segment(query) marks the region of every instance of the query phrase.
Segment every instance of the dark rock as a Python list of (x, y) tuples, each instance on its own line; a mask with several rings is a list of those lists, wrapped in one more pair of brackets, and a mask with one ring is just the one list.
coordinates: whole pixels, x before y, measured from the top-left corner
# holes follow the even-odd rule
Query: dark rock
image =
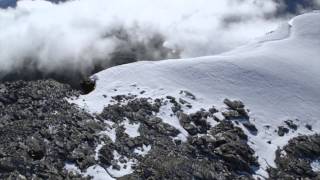
[(244, 108), (244, 104), (240, 101), (232, 101), (228, 99), (225, 99), (224, 102), (230, 109), (235, 110), (241, 109)]
[(189, 102), (181, 98), (179, 98), (179, 103), (184, 104), (182, 105), (187, 104), (191, 104)]
[(28, 149), (28, 153), (31, 158), (35, 160), (39, 160), (43, 158), (45, 154), (45, 148), (44, 143), (37, 139), (33, 137), (30, 138), (26, 140), (28, 141), (26, 143), (29, 148)]
[[(127, 120), (140, 123), (139, 131), (140, 136), (131, 139), (124, 131), (124, 127), (120, 126), (115, 126), (116, 130), (116, 141), (113, 149), (111, 145), (108, 151), (110, 155), (112, 150), (116, 150), (118, 153), (127, 157), (136, 159), (140, 162), (133, 167), (134, 172), (118, 179), (203, 179), (252, 179), (253, 166), (258, 166), (254, 152), (247, 144), (247, 137), (240, 128), (236, 127), (229, 121), (221, 121), (216, 127), (211, 127), (206, 119), (213, 117), (213, 108), (210, 112), (203, 109), (191, 114), (184, 113), (180, 110), (173, 108), (173, 116), (177, 116), (181, 125), (190, 135), (187, 142), (183, 142), (177, 138), (171, 139), (180, 133), (176, 128), (166, 123), (160, 118), (155, 116), (162, 105), (168, 101), (174, 106), (181, 107), (174, 97), (168, 95), (167, 100), (145, 100), (137, 98), (130, 99), (126, 98), (122, 98), (123, 104), (116, 104), (107, 106), (99, 117), (110, 120), (117, 124)], [(134, 153), (134, 149), (145, 145), (153, 146), (145, 157)], [(109, 160), (101, 162), (102, 153), (99, 157), (102, 166), (107, 167), (117, 165), (116, 161), (111, 160), (112, 157), (104, 158)], [(247, 175), (240, 175), (240, 172)]]
[(197, 129), (194, 125), (190, 124), (184, 124), (183, 128), (191, 135), (193, 136), (193, 135), (197, 134)]
[(190, 109), (193, 107), (191, 106), (193, 105), (189, 104), (185, 106)]
[(241, 118), (248, 119), (248, 116), (249, 118), (247, 111), (243, 108), (245, 107), (243, 103), (240, 101), (232, 101), (228, 99), (225, 99), (224, 102), (228, 107), (229, 109), (229, 111), (225, 112), (223, 112), (223, 115), (228, 119), (232, 119)]
[(221, 121), (218, 117), (214, 115), (213, 118), (216, 122), (220, 122)]
[(253, 134), (257, 134), (258, 130), (255, 125), (249, 122), (250, 121), (246, 121), (242, 123), (246, 129), (248, 129), (249, 132)]
[(126, 143), (129, 148), (131, 149), (135, 147), (136, 146), (134, 141), (130, 139), (129, 139)]
[(312, 131), (312, 126), (310, 124), (306, 124), (305, 126), (308, 130)]
[(121, 169), (120, 165), (116, 164), (114, 164), (113, 163), (112, 168), (119, 171)]
[(169, 102), (175, 102), (175, 100), (176, 102), (175, 97), (171, 96), (167, 96), (165, 97), (171, 101)]
[(14, 171), (16, 168), (16, 166), (13, 159), (11, 158), (1, 158), (0, 161), (0, 173), (6, 173)]
[(214, 113), (220, 112), (214, 107), (213, 107), (209, 109), (209, 112), (212, 114), (216, 114)]
[[(196, 136), (189, 136), (188, 142), (171, 143), (173, 142), (169, 139), (159, 139), (145, 158), (141, 159), (140, 163), (135, 169), (134, 173), (120, 178), (121, 179), (189, 179), (250, 179), (250, 175), (252, 172), (251, 166), (257, 166), (256, 158), (252, 149), (245, 143), (247, 138), (240, 128), (234, 127), (231, 122), (227, 122), (223, 121), (217, 126), (213, 128), (210, 135)], [(240, 171), (248, 173), (248, 175), (238, 175)]]
[(109, 166), (111, 165), (111, 161), (112, 161), (114, 157), (113, 155), (114, 147), (115, 149), (114, 145), (110, 144), (106, 145), (104, 145), (99, 151), (99, 156), (98, 156), (101, 163), (105, 164), (105, 165)]
[(228, 111), (222, 112), (222, 114), (225, 118), (230, 120), (233, 119), (237, 119), (243, 117), (238, 113), (240, 112), (233, 110)]
[(284, 121), (287, 126), (291, 129), (296, 130), (298, 129), (298, 126), (291, 120), (288, 120)]
[(191, 122), (191, 121), (190, 117), (186, 114), (181, 112), (182, 113), (180, 113), (177, 115), (179, 119), (180, 124), (183, 126), (183, 125)]
[[(139, 162), (132, 167), (134, 172), (118, 179), (247, 179), (253, 179), (252, 175), (255, 171), (251, 168), (258, 166), (254, 152), (248, 145), (248, 138), (241, 129), (235, 126), (231, 121), (221, 120), (214, 128), (207, 122), (217, 110), (212, 108), (208, 111), (203, 109), (191, 114), (183, 113), (181, 104), (188, 106), (188, 102), (182, 101), (177, 102), (175, 97), (169, 96), (165, 99), (138, 98), (134, 95), (117, 95), (112, 98), (114, 103), (105, 107), (102, 113), (94, 117), (74, 105), (68, 103), (66, 98), (79, 95), (79, 91), (74, 91), (68, 86), (52, 81), (22, 82), (6, 83), (0, 87), (0, 97), (5, 100), (0, 105), (6, 108), (0, 108), (0, 133), (2, 137), (0, 141), (0, 179), (18, 179), (22, 176), (26, 179), (89, 179), (82, 174), (68, 172), (64, 169), (66, 161), (72, 163), (83, 171), (94, 164), (98, 164), (104, 168), (113, 168), (120, 171), (119, 163), (125, 163), (130, 159), (135, 159)], [(177, 116), (181, 125), (189, 134), (186, 142), (179, 139), (180, 131), (166, 122), (168, 120), (157, 117), (160, 109), (166, 103), (172, 103), (172, 116)], [(139, 137), (130, 137), (126, 132), (124, 121), (131, 123), (139, 123)], [(237, 113), (240, 118), (244, 117), (246, 113), (244, 105), (238, 102), (233, 102), (234, 109), (228, 109)], [(108, 137), (100, 133), (107, 128), (116, 131), (115, 143)], [(134, 151), (145, 146), (151, 146), (150, 151), (145, 155), (140, 155)], [(195, 96), (189, 92), (183, 90), (181, 94), (190, 99), (195, 100)], [(102, 143), (104, 144), (98, 152), (98, 160), (95, 159), (97, 146)], [(115, 151), (121, 155), (116, 161), (113, 155)], [(110, 121), (114, 124), (108, 127), (103, 121)], [(311, 155), (317, 147), (306, 150)], [(296, 154), (302, 153), (295, 149)], [(249, 129), (254, 130), (249, 123)]]
[(27, 179), (67, 179), (73, 177), (78, 179), (81, 175), (68, 172), (64, 169), (65, 162), (74, 162), (79, 168), (84, 169), (96, 163), (94, 159), (94, 149), (100, 141), (96, 134), (103, 129), (102, 126), (96, 125), (96, 120), (90, 115), (67, 101), (65, 98), (76, 97), (81, 93), (71, 89), (70, 85), (66, 85), (50, 80), (44, 80), (40, 81), (22, 81), (8, 82), (1, 84), (1, 87), (6, 86), (5, 90), (0, 92), (0, 96), (5, 98), (4, 108), (0, 108), (0, 148), (1, 152), (0, 159), (0, 179), (18, 179), (23, 176)]
[(147, 124), (152, 126), (153, 125), (157, 124), (163, 121), (162, 120), (162, 119), (158, 117), (153, 117), (146, 121)]
[(179, 94), (182, 94), (190, 99), (195, 100), (196, 100), (196, 96), (189, 92), (190, 91), (183, 90), (179, 92), (181, 93)]
[(181, 110), (181, 106), (179, 105), (173, 105), (175, 106), (171, 106), (173, 107), (171, 108), (173, 113), (176, 113), (180, 111)]
[[(310, 136), (301, 136), (291, 139), (286, 146), (282, 149), (278, 149), (276, 153), (276, 160), (275, 160), (277, 167), (275, 168), (269, 167), (268, 171), (271, 179), (320, 179), (320, 173), (313, 171), (310, 165), (313, 160), (319, 159), (320, 155), (320, 135), (312, 135)], [(282, 153), (283, 150), (286, 153)]]
[(166, 135), (175, 137), (176, 136), (180, 133), (180, 131), (166, 123), (161, 122), (160, 124), (159, 122), (155, 128), (159, 133)]
[(168, 101), (174, 105), (171, 107), (173, 113), (176, 113), (181, 110), (181, 105), (177, 102), (175, 97), (169, 96), (165, 97), (170, 100)]
[(96, 81), (97, 80), (93, 79), (87, 78), (88, 79), (84, 79), (80, 84), (81, 89), (84, 94), (87, 94), (91, 92), (95, 89)]
[(281, 126), (278, 127), (278, 131), (277, 131), (279, 136), (283, 136), (288, 133), (289, 133), (289, 129), (285, 127)]

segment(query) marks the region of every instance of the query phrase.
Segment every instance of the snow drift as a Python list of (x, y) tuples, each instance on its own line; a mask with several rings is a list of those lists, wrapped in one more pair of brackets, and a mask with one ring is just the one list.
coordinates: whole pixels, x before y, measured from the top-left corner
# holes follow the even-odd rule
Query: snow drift
[[(174, 96), (179, 95), (180, 90), (187, 90), (195, 94), (198, 98), (193, 103), (193, 112), (202, 107), (207, 108), (213, 105), (223, 107), (222, 103), (224, 98), (241, 99), (251, 111), (250, 116), (259, 130), (257, 135), (248, 134), (251, 142), (251, 146), (255, 149), (262, 167), (257, 173), (264, 174), (267, 163), (274, 166), (274, 153), (278, 146), (283, 146), (289, 139), (298, 135), (313, 133), (305, 128), (300, 128), (295, 132), (291, 132), (283, 137), (279, 137), (274, 131), (284, 120), (297, 119), (298, 125), (302, 127), (306, 124), (312, 124), (315, 133), (320, 131), (320, 109), (320, 59), (320, 13), (314, 12), (295, 17), (288, 23), (281, 25), (279, 29), (252, 43), (229, 52), (218, 55), (190, 59), (149, 62), (140, 62), (111, 68), (95, 75), (98, 80), (96, 88), (93, 92), (85, 96), (81, 96), (76, 103), (92, 112), (101, 112), (104, 105), (108, 104), (112, 95), (132, 93), (139, 96), (156, 98), (170, 95)], [(109, 98), (101, 98), (106, 94)], [(272, 145), (266, 142), (272, 140)], [(264, 127), (271, 126), (269, 130)], [(144, 95), (140, 93), (144, 89)]]

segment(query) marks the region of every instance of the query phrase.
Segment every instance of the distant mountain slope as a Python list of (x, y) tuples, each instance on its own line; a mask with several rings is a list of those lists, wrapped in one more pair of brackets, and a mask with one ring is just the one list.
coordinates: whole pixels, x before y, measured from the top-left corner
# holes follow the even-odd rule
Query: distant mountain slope
[(4, 8), (17, 6), (16, 5), (17, 0), (0, 0), (0, 8)]
[[(258, 173), (264, 174), (267, 163), (274, 167), (275, 152), (277, 148), (285, 145), (288, 140), (300, 134), (311, 134), (320, 130), (320, 90), (320, 14), (315, 12), (295, 17), (288, 25), (283, 26), (273, 33), (266, 36), (263, 40), (220, 55), (187, 59), (152, 62), (140, 62), (111, 68), (94, 75), (98, 79), (96, 88), (93, 92), (80, 98), (76, 103), (92, 112), (101, 112), (104, 106), (111, 102), (110, 96), (130, 93), (142, 97), (162, 98), (169, 95), (179, 97), (182, 89), (197, 95), (197, 99), (190, 101), (192, 108), (185, 111), (194, 112), (202, 108), (209, 108), (213, 103), (221, 109), (225, 108), (222, 103), (224, 98), (233, 98), (242, 100), (250, 110), (251, 119), (258, 130), (258, 134), (251, 134), (245, 130), (249, 137), (250, 145), (259, 157), (259, 162), (262, 166)], [(279, 127), (284, 125), (286, 120), (292, 120), (300, 127), (296, 130), (292, 130), (283, 136), (279, 136)], [(313, 132), (304, 126), (311, 124)], [(103, 98), (104, 94), (109, 97)]]
[[(0, 0), (0, 8), (2, 8), (15, 7), (17, 3), (18, 0)], [(67, 0), (46, 0), (54, 3), (69, 1)]]

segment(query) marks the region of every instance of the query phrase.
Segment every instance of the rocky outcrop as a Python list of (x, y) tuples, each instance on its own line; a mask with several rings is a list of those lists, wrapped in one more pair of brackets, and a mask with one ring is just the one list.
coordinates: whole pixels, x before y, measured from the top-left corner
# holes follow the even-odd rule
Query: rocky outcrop
[[(108, 171), (122, 171), (130, 168), (131, 173), (116, 179), (222, 179), (253, 179), (254, 172), (259, 166), (255, 153), (248, 144), (248, 137), (240, 127), (244, 127), (253, 134), (259, 132), (254, 124), (250, 121), (249, 112), (241, 101), (225, 100), (226, 108), (221, 111), (214, 107), (207, 109), (201, 109), (193, 113), (186, 113), (192, 107), (190, 102), (196, 100), (196, 96), (186, 91), (181, 91), (179, 98), (168, 96), (161, 99), (139, 98), (135, 95), (119, 95), (112, 97), (112, 103), (106, 106), (101, 114), (91, 115), (74, 105), (69, 103), (65, 98), (73, 98), (78, 96), (80, 92), (72, 90), (70, 86), (61, 84), (51, 80), (44, 81), (19, 81), (0, 84), (0, 179), (91, 179), (84, 174), (87, 168), (97, 164)], [(319, 172), (315, 172), (311, 166), (312, 162), (320, 158), (320, 139), (318, 134), (311, 136), (302, 136), (292, 139), (284, 148), (277, 151), (276, 158), (277, 168), (268, 168), (270, 179), (319, 179)], [(288, 120), (275, 133), (284, 136), (287, 132), (297, 130), (298, 126), (294, 121)], [(168, 106), (170, 121), (176, 120), (176, 123), (169, 122), (168, 117), (159, 115), (163, 106)], [(72, 164), (80, 170), (74, 172), (66, 170), (66, 164)], [(133, 133), (128, 130), (128, 126), (136, 127), (130, 131), (138, 131)], [(223, 114), (224, 118), (217, 118), (217, 113)], [(312, 130), (311, 126), (307, 129)]]
[(228, 120), (234, 121), (237, 123), (239, 123), (240, 122), (250, 133), (255, 135), (258, 133), (258, 129), (255, 126), (255, 125), (250, 122), (249, 113), (248, 115), (249, 110), (245, 109), (245, 106), (243, 102), (238, 100), (232, 100), (226, 99), (225, 98), (224, 103), (227, 107), (226, 111), (222, 112), (222, 115)]
[(72, 179), (82, 177), (78, 174), (70, 173), (64, 169), (66, 162), (75, 163), (80, 169), (84, 169), (96, 163), (94, 157), (94, 150), (96, 146), (100, 141), (96, 133), (103, 129), (103, 123), (97, 121), (89, 114), (79, 109), (74, 105), (67, 102), (66, 97), (73, 97), (78, 96), (79, 92), (72, 90), (68, 85), (64, 85), (51, 80), (33, 81), (32, 82), (20, 81), (0, 84), (0, 132), (1, 136), (0, 141), (0, 179)]
[(178, 179), (248, 179), (252, 179), (253, 167), (258, 165), (252, 149), (245, 143), (247, 136), (243, 134), (242, 129), (234, 127), (230, 121), (222, 121), (219, 125), (212, 128), (210, 134), (202, 136), (190, 136), (186, 142), (178, 143), (164, 137), (151, 145), (152, 147), (151, 151), (143, 158), (139, 160), (139, 164), (135, 169), (134, 173), (121, 178), (124, 179)]
[[(253, 168), (259, 166), (253, 150), (247, 145), (247, 137), (239, 127), (234, 126), (232, 122), (228, 120), (223, 120), (216, 126), (212, 127), (209, 122), (209, 118), (213, 118), (213, 114), (219, 111), (213, 108), (208, 111), (203, 109), (197, 112), (189, 114), (184, 113), (182, 109), (183, 104), (180, 104), (174, 97), (168, 96), (164, 99), (158, 99), (154, 100), (145, 98), (138, 98), (130, 96), (119, 96), (113, 97), (118, 103), (107, 106), (98, 117), (101, 119), (106, 119), (115, 123), (116, 139), (114, 143), (104, 146), (100, 151), (100, 163), (106, 168), (111, 167), (113, 162), (112, 157), (106, 155), (116, 150), (122, 156), (132, 159), (136, 159), (138, 162), (133, 168), (134, 172), (119, 179), (222, 179), (252, 179)], [(185, 142), (180, 140), (177, 135), (181, 133), (178, 129), (164, 122), (157, 114), (162, 106), (169, 103), (172, 105), (172, 116), (176, 116), (180, 124), (189, 134)], [(131, 123), (140, 123), (139, 130), (140, 136), (132, 138), (125, 131), (124, 126), (117, 126), (127, 120)], [(151, 150), (144, 156), (138, 155), (133, 150), (145, 146), (151, 146)], [(188, 92), (189, 97), (196, 97), (191, 95)], [(104, 161), (109, 158), (109, 161)]]
[(276, 153), (276, 158), (275, 163), (276, 161), (277, 168), (270, 167), (268, 171), (269, 171), (270, 179), (286, 179), (291, 180), (300, 179), (320, 179), (320, 172), (316, 172), (312, 170), (311, 163), (315, 160), (320, 159), (320, 135), (312, 135), (310, 136), (301, 136), (291, 139), (286, 146), (282, 149), (278, 149)]

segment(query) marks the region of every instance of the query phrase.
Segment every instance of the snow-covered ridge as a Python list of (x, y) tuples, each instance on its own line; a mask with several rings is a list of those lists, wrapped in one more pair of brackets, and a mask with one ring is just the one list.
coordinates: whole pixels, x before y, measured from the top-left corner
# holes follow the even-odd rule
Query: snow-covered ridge
[[(265, 37), (260, 41), (248, 45), (220, 55), (187, 59), (152, 62), (141, 62), (110, 68), (95, 75), (98, 79), (96, 89), (91, 93), (81, 97), (76, 101), (80, 106), (85, 107), (92, 112), (101, 112), (104, 106), (110, 103), (110, 97), (119, 94), (135, 94), (141, 97), (163, 97), (168, 95), (177, 96), (181, 90), (187, 90), (197, 95), (198, 99), (192, 102), (194, 112), (201, 107), (206, 108), (214, 104), (222, 107), (223, 98), (241, 99), (251, 111), (250, 116), (260, 132), (256, 135), (249, 135), (252, 146), (259, 157), (259, 161), (262, 167), (258, 173), (263, 173), (267, 163), (274, 166), (274, 152), (278, 146), (283, 146), (291, 138), (296, 136), (300, 133), (305, 134), (319, 132), (320, 124), (319, 118), (320, 114), (320, 37), (320, 13), (314, 12), (295, 17), (288, 25), (283, 26)], [(283, 124), (283, 120), (296, 119), (300, 127), (310, 123), (313, 127), (313, 132), (301, 127), (296, 131), (280, 137), (274, 133), (274, 129)], [(272, 130), (265, 130), (266, 125), (270, 126)], [(273, 144), (267, 144), (270, 139)], [(107, 98), (102, 97), (107, 94)]]

